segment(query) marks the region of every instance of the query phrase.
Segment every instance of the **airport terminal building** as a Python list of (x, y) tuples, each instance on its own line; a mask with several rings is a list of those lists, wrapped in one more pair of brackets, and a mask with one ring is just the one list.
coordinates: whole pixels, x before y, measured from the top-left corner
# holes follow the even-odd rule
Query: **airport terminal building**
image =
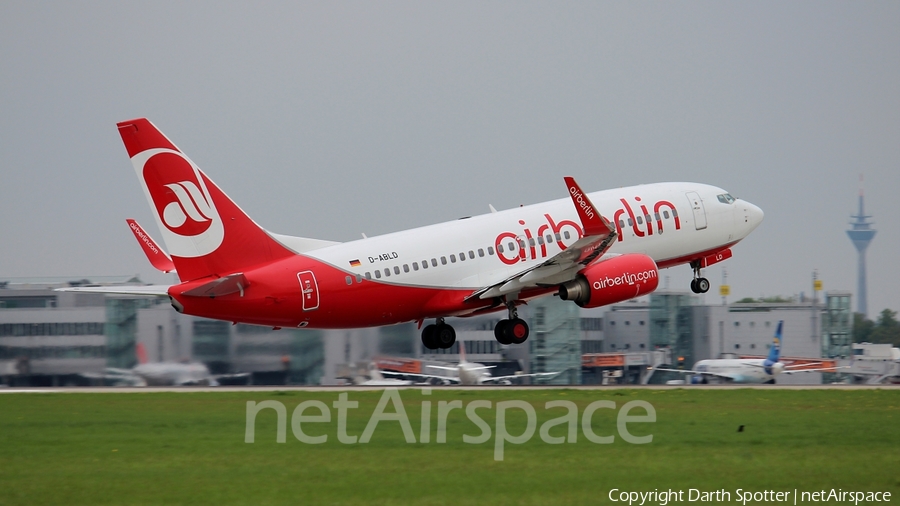
[[(0, 383), (51, 386), (97, 384), (83, 375), (101, 375), (106, 368), (130, 368), (137, 364), (136, 349), (140, 342), (150, 362), (200, 361), (215, 374), (248, 372), (254, 384), (346, 384), (355, 380), (345, 372), (379, 357), (402, 357), (433, 364), (459, 363), (462, 345), (468, 361), (491, 365), (494, 376), (533, 372), (559, 373), (539, 382), (553, 384), (657, 383), (675, 376), (651, 373), (651, 366), (666, 364), (689, 369), (696, 361), (708, 358), (731, 358), (767, 355), (778, 320), (785, 320), (782, 357), (849, 358), (853, 353), (850, 342), (852, 317), (849, 292), (828, 292), (823, 301), (705, 305), (700, 296), (680, 292), (660, 291), (642, 299), (588, 311), (554, 297), (541, 298), (521, 308), (519, 313), (530, 322), (532, 333), (525, 346), (502, 346), (494, 339), (493, 328), (502, 313), (454, 320), (458, 342), (448, 350), (429, 350), (422, 345), (415, 323), (380, 328), (344, 330), (275, 329), (186, 316), (175, 312), (165, 299), (53, 291), (58, 287), (85, 284), (142, 284), (135, 276), (72, 281), (0, 279)], [(836, 379), (818, 372), (779, 376), (778, 383), (815, 384)]]

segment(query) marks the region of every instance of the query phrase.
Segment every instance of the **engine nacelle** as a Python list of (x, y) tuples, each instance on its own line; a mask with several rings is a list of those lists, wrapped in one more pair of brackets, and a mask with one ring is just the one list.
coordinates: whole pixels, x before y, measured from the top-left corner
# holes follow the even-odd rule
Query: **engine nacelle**
[(659, 270), (653, 259), (644, 254), (627, 254), (596, 263), (578, 273), (575, 279), (566, 283), (560, 287), (559, 293), (560, 299), (573, 301), (579, 306), (585, 308), (593, 308), (620, 302), (650, 293), (657, 288), (659, 281)]

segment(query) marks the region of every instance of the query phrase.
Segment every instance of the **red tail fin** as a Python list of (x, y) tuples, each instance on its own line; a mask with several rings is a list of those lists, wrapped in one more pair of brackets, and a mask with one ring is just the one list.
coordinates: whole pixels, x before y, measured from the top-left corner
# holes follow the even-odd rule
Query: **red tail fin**
[(118, 123), (119, 131), (162, 234), (163, 240), (171, 256), (180, 279), (186, 281), (209, 276), (219, 277), (242, 271), (250, 267), (287, 257), (294, 254), (272, 238), (254, 222), (231, 200), (185, 155), (148, 120), (143, 118)]
[(144, 364), (148, 363), (148, 358), (146, 349), (143, 343), (137, 343), (135, 350), (136, 356), (139, 364)]

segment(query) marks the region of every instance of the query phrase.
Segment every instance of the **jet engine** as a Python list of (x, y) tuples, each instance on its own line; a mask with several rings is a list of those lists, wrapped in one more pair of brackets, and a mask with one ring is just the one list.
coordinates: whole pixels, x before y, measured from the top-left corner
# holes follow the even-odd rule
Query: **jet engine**
[(657, 288), (659, 281), (658, 267), (651, 257), (641, 254), (626, 254), (601, 261), (589, 266), (578, 273), (575, 279), (560, 286), (559, 295), (561, 299), (573, 301), (579, 306), (585, 308), (593, 308), (620, 302), (650, 293)]

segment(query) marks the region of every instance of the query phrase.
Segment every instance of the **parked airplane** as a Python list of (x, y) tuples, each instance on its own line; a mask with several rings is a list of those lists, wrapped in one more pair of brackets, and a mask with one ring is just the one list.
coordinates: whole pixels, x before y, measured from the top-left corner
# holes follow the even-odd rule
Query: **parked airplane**
[(403, 380), (395, 378), (385, 378), (378, 366), (373, 363), (371, 363), (368, 368), (368, 379), (360, 377), (354, 379), (354, 384), (361, 386), (381, 386), (385, 387), (396, 386), (408, 386), (413, 384), (413, 382), (408, 380)]
[(463, 385), (479, 385), (492, 383), (503, 384), (510, 384), (511, 380), (529, 377), (541, 377), (548, 378), (556, 376), (561, 372), (518, 374), (493, 377), (488, 370), (495, 367), (467, 361), (464, 344), (460, 340), (460, 362), (454, 366), (427, 365), (424, 367), (442, 370), (457, 371), (457, 376), (410, 373), (401, 373), (390, 371), (382, 371), (382, 374), (409, 376), (439, 380), (445, 384), (456, 383)]
[(659, 368), (655, 370), (684, 373), (695, 376), (691, 379), (691, 383), (707, 383), (707, 378), (714, 377), (728, 382), (739, 383), (775, 383), (775, 377), (781, 374), (791, 374), (801, 372), (835, 372), (835, 367), (811, 369), (792, 369), (796, 367), (806, 367), (810, 364), (804, 364), (797, 366), (791, 366), (779, 361), (782, 338), (783, 321), (779, 321), (775, 332), (772, 346), (766, 359), (706, 359), (697, 362), (691, 370)]
[(219, 380), (224, 378), (235, 379), (249, 377), (249, 373), (245, 373), (218, 375), (212, 375), (205, 364), (197, 362), (162, 362), (152, 363), (148, 362), (147, 354), (140, 342), (135, 349), (139, 364), (132, 369), (112, 368), (107, 368), (103, 374), (82, 374), (87, 378), (113, 381), (117, 383), (132, 386), (219, 386)]
[(690, 287), (700, 294), (710, 288), (700, 269), (731, 257), (731, 247), (761, 224), (763, 211), (717, 187), (694, 183), (657, 183), (585, 194), (571, 177), (564, 178), (570, 199), (561, 199), (409, 230), (343, 243), (274, 234), (259, 227), (146, 118), (118, 123), (118, 129), (158, 225), (171, 258), (136, 223), (131, 227), (154, 267), (164, 271), (176, 270), (181, 283), (172, 286), (118, 287), (80, 287), (80, 291), (168, 296), (176, 311), (196, 316), (275, 327), (353, 328), (435, 320), (422, 329), (422, 341), (427, 348), (449, 348), (455, 341), (455, 331), (443, 318), (506, 310), (509, 315), (495, 326), (495, 337), (502, 344), (521, 344), (529, 337), (529, 326), (518, 316), (517, 307), (531, 299), (553, 294), (589, 309), (649, 294), (658, 287), (659, 269), (689, 263), (695, 275)]

